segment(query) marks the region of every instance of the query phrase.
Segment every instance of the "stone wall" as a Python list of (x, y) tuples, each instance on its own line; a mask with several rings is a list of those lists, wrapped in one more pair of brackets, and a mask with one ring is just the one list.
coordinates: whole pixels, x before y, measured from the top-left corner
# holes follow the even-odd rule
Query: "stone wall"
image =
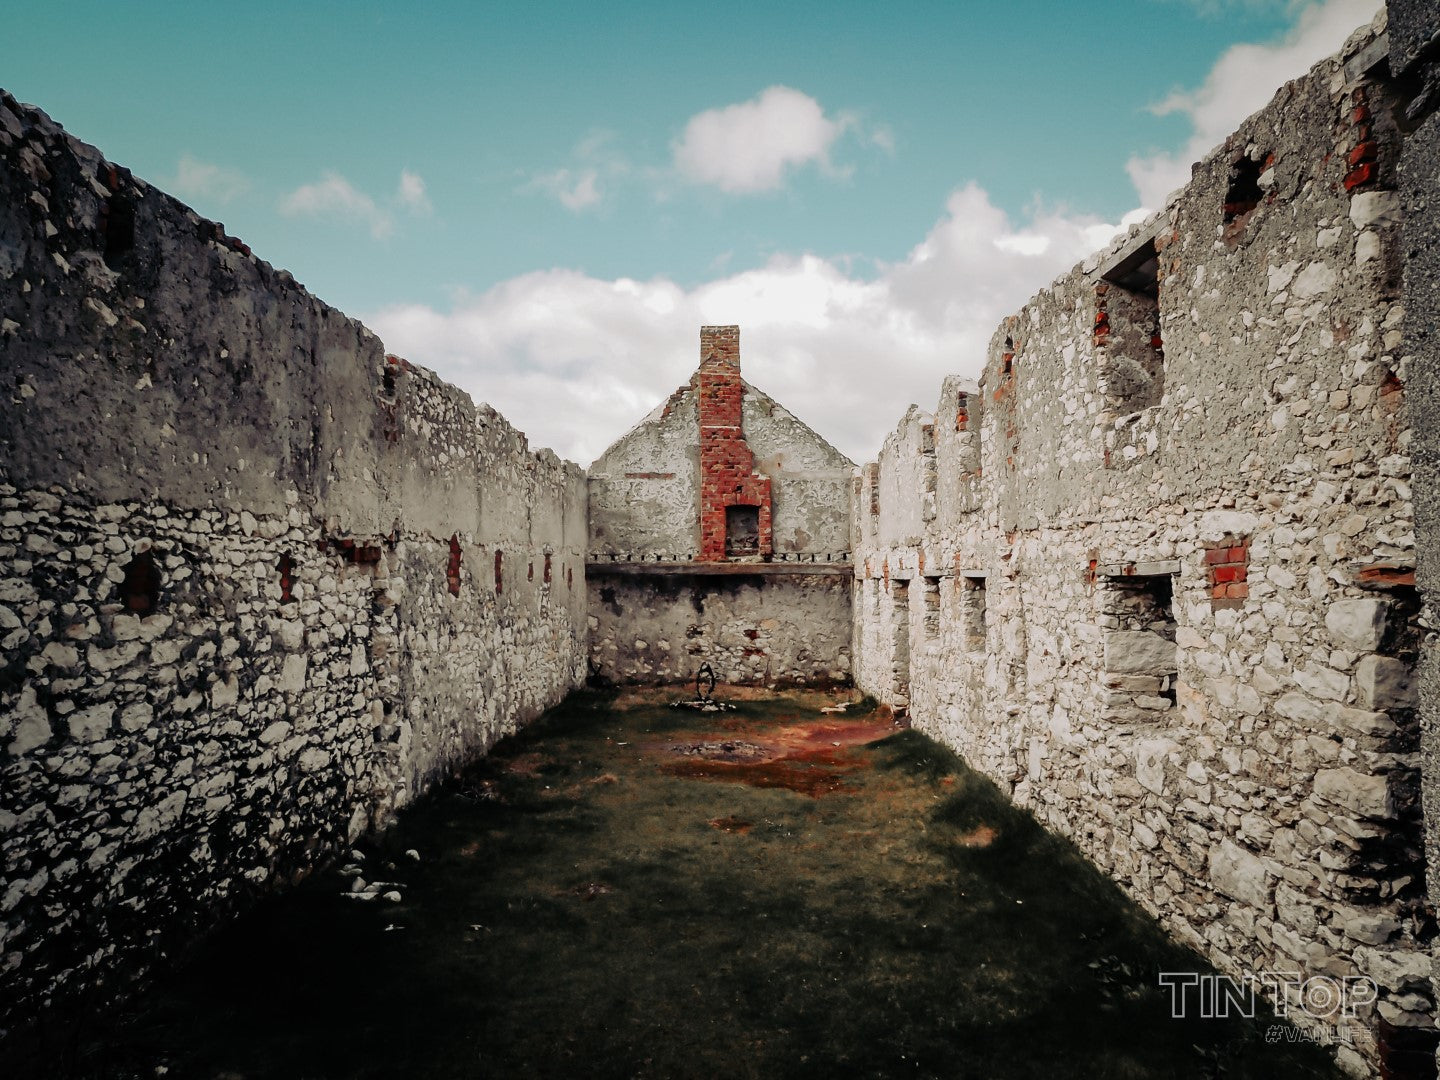
[(220, 229), (66, 134), (40, 112), (0, 95), (0, 571), (0, 743), (4, 748), (0, 798), (0, 1027), (23, 1021), (46, 1001), (85, 992), (104, 998), (154, 960), (265, 891), (297, 878), (584, 678), (585, 491), (582, 471), (545, 450), (535, 454), (499, 414), (385, 351), (363, 326), (321, 303)]
[[(854, 464), (776, 401), (739, 377), (738, 327), (704, 327), (701, 351), (712, 358), (644, 419), (607, 449), (589, 468), (590, 555), (602, 561), (690, 561), (702, 558), (702, 504), (707, 495), (701, 469), (702, 428), (726, 435), (724, 448), (709, 464), (736, 472), (734, 480), (763, 482), (769, 493), (773, 538), (770, 550), (755, 555), (790, 562), (843, 562), (850, 550), (849, 498)], [(711, 381), (712, 396), (702, 417), (702, 377)], [(707, 561), (724, 561), (723, 534), (718, 549), (710, 551)], [(711, 486), (711, 509), (724, 509)], [(725, 346), (724, 361), (715, 358), (721, 341)], [(728, 404), (716, 405), (715, 396), (724, 394)]]
[(1408, 354), (1411, 377), (1407, 389), (1410, 404), (1418, 580), (1424, 600), (1422, 623), (1426, 630), (1419, 673), (1422, 720), (1422, 786), (1426, 827), (1425, 844), (1431, 911), (1440, 910), (1440, 651), (1435, 630), (1440, 629), (1440, 328), (1440, 217), (1434, 210), (1440, 206), (1440, 14), (1429, 0), (1390, 0), (1389, 11), (1389, 68), (1399, 84), (1399, 99), (1409, 132), (1404, 142), (1399, 171), (1405, 218), (1405, 263), (1403, 283), (1406, 314), (1403, 350)]
[(747, 685), (828, 685), (849, 682), (851, 667), (851, 581), (849, 567), (734, 567), (739, 573), (717, 573), (686, 566), (648, 566), (610, 567), (603, 563), (592, 566), (588, 581), (591, 661), (597, 676), (619, 683), (686, 683), (694, 680), (700, 666), (708, 662), (720, 682)]
[[(739, 327), (717, 326), (701, 328), (701, 365), (692, 378), (591, 465), (589, 480), (591, 666), (596, 677), (617, 682), (689, 682), (707, 661), (723, 681), (769, 685), (832, 682), (848, 678), (850, 655), (850, 496), (854, 465), (782, 406), (740, 378)], [(753, 546), (733, 549), (727, 536), (727, 514), (738, 507), (753, 507)]]
[(1374, 28), (1282, 91), (1204, 161), (1161, 213), (1057, 281), (996, 330), (978, 387), (947, 379), (934, 415), (912, 409), (863, 475), (854, 510), (856, 681), (966, 756), (1084, 850), (1174, 931), (1233, 975), (1297, 971), (1322, 991), (1346, 977), (1373, 977), (1380, 996), (1349, 1023), (1314, 1019), (1293, 1004), (1289, 1014), (1338, 1044), (1341, 1062), (1361, 1073), (1401, 1045), (1433, 1044), (1434, 1004), (1429, 979), (1434, 918), (1425, 905), (1414, 667), (1420, 647), (1407, 394), (1413, 360), (1402, 350), (1402, 206), (1395, 190), (1401, 138)]

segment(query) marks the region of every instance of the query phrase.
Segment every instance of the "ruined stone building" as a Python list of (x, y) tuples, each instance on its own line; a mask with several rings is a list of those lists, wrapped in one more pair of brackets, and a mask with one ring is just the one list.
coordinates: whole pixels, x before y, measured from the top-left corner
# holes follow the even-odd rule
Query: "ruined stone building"
[(1156, 215), (1053, 283), (997, 327), (979, 380), (946, 379), (933, 412), (911, 407), (872, 462), (859, 469), (740, 374), (738, 327), (703, 327), (699, 371), (585, 471), (529, 446), (498, 414), (405, 360), (210, 223), (8, 96), (0, 96), (0, 733), (5, 748), (0, 796), (0, 1028), (90, 987), (104, 994), (258, 895), (292, 881), (585, 680), (688, 682), (703, 661), (735, 683), (856, 683), (962, 755), (1091, 858), (1180, 938), (1233, 976), (1279, 974), (1270, 991), (1295, 1001), (1306, 985), (1375, 987), (1354, 1018), (1288, 1013), (1330, 1039), (1356, 1074), (1422, 1075), (1435, 1059), (1433, 964), (1440, 805), (1436, 726), (1437, 464), (1440, 460), (1440, 30), (1432, 3), (1394, 0), (1383, 17), (1245, 121)]
[(686, 681), (706, 662), (725, 683), (832, 683), (849, 679), (851, 600), (849, 494), (854, 465), (771, 398), (744, 381), (740, 374), (739, 327), (702, 327), (700, 366), (689, 382), (599, 457), (589, 471), (589, 615), (591, 659), (597, 677), (622, 681)]

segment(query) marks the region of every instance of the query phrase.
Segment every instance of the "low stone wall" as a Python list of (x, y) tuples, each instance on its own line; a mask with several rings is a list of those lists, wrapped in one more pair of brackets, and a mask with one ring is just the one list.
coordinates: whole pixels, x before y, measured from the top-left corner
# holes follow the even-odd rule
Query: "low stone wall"
[(782, 564), (725, 566), (708, 573), (691, 563), (671, 566), (595, 564), (588, 578), (591, 670), (598, 677), (618, 683), (683, 683), (693, 681), (700, 666), (709, 662), (719, 682), (749, 685), (828, 685), (850, 681), (851, 576), (849, 566), (788, 568)]
[(1053, 284), (996, 331), (979, 385), (947, 379), (934, 414), (912, 410), (863, 474), (855, 521), (857, 683), (887, 702), (908, 705), (916, 726), (944, 740), (1077, 843), (1171, 929), (1235, 977), (1296, 973), (1319, 993), (1374, 980), (1378, 1000), (1355, 1000), (1357, 1017), (1311, 1015), (1289, 985), (1289, 1015), (1337, 1046), (1341, 1062), (1358, 1073), (1435, 1042), (1430, 977), (1434, 922), (1425, 909), (1414, 666), (1424, 632), (1416, 590), (1407, 388), (1411, 362), (1402, 349), (1401, 231), (1393, 89), (1376, 75), (1376, 34), (1368, 32), (1282, 92), (1205, 161), (1164, 212)]
[(585, 486), (582, 471), (545, 450), (538, 454), (494, 411), (393, 356), (361, 325), (322, 304), (221, 230), (69, 136), (40, 112), (0, 95), (0, 364), (7, 389), (0, 401), (0, 850), (0, 1028), (23, 1022), (49, 1001), (86, 992), (102, 999), (158, 958), (265, 891), (293, 880), (583, 680), (585, 651)]

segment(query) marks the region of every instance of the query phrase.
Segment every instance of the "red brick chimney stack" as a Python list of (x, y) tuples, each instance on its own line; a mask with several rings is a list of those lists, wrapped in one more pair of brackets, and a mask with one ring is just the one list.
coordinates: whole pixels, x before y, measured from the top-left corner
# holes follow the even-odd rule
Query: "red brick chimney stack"
[(701, 361), (700, 372), (705, 373), (740, 375), (739, 337), (739, 326), (701, 326)]
[(743, 385), (740, 373), (739, 326), (702, 326), (701, 331), (701, 364), (697, 374), (700, 432), (700, 561), (726, 561), (727, 507), (750, 506), (758, 508), (760, 556), (767, 557), (772, 553), (771, 488), (770, 478), (754, 472), (754, 459), (746, 441), (742, 425)]

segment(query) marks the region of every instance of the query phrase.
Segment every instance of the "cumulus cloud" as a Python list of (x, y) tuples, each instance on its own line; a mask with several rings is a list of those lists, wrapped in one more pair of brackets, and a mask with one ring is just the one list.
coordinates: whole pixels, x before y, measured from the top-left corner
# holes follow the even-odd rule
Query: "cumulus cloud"
[(280, 204), (280, 211), (287, 216), (336, 217), (360, 222), (368, 226), (372, 235), (378, 239), (389, 235), (393, 230), (393, 218), (387, 211), (378, 206), (372, 198), (355, 188), (347, 179), (335, 172), (326, 172), (319, 182), (303, 185), (285, 197)]
[(396, 195), (396, 203), (414, 213), (423, 214), (431, 214), (433, 208), (428, 197), (425, 182), (418, 173), (406, 169), (402, 171)]
[(181, 197), (194, 200), (205, 200), (224, 205), (248, 190), (250, 185), (248, 178), (238, 170), (202, 161), (186, 153), (181, 155), (174, 180), (169, 186)]
[[(857, 461), (871, 458), (910, 402), (932, 408), (945, 374), (977, 375), (998, 322), (1056, 277), (1145, 215), (1135, 210), (1116, 224), (1040, 204), (1015, 221), (973, 182), (953, 190), (937, 222), (902, 260), (876, 264), (848, 256), (777, 255), (760, 267), (726, 274), (724, 259), (712, 267), (713, 280), (687, 288), (668, 278), (606, 280), (563, 268), (527, 274), (457, 299), (447, 311), (428, 305), (398, 305), (373, 312), (365, 319), (391, 347), (497, 407), (539, 444), (586, 464), (687, 378), (698, 363), (698, 326), (739, 322), (745, 374)], [(1181, 152), (1132, 161), (1129, 168), (1144, 201), (1152, 204), (1188, 177), (1188, 166), (1267, 100), (1281, 81), (1299, 74), (1373, 14), (1375, 0), (1327, 0), (1301, 8), (1295, 29), (1277, 44), (1231, 48), (1198, 89), (1176, 92), (1155, 108), (1189, 117), (1194, 133)], [(776, 86), (752, 102), (697, 115), (673, 148), (677, 167), (692, 179), (734, 192), (771, 190), (803, 163), (827, 166), (830, 150), (853, 119), (826, 116), (813, 98)], [(555, 195), (591, 199), (578, 168), (556, 180)], [(861, 137), (884, 148), (888, 133), (865, 136)]]
[(1159, 207), (1168, 193), (1189, 180), (1191, 163), (1204, 157), (1247, 117), (1267, 103), (1281, 84), (1302, 74), (1318, 60), (1336, 51), (1355, 28), (1371, 21), (1379, 7), (1378, 0), (1323, 0), (1302, 7), (1295, 26), (1276, 43), (1235, 45), (1224, 53), (1198, 88), (1178, 90), (1150, 108), (1159, 116), (1179, 114), (1189, 119), (1192, 133), (1180, 150), (1130, 158), (1126, 168), (1144, 206)]
[[(753, 100), (705, 111), (691, 117), (672, 149), (674, 166), (682, 176), (697, 184), (710, 185), (730, 193), (751, 194), (780, 188), (790, 170), (812, 163), (830, 170), (830, 150), (838, 138), (856, 122), (849, 115), (828, 116), (813, 97), (789, 87), (776, 85), (765, 90)], [(889, 138), (888, 132), (876, 132), (882, 147)]]
[(393, 350), (432, 369), (499, 409), (539, 444), (586, 464), (691, 374), (698, 363), (698, 327), (706, 323), (740, 323), (744, 373), (858, 461), (870, 457), (911, 401), (933, 408), (945, 373), (979, 374), (988, 340), (999, 320), (1055, 276), (1113, 236), (1116, 225), (1039, 207), (1017, 226), (973, 183), (951, 193), (942, 217), (904, 259), (862, 277), (841, 260), (808, 255), (774, 257), (762, 267), (725, 276), (687, 289), (666, 278), (604, 280), (566, 269), (519, 276), (441, 310), (425, 305), (399, 305), (373, 312), (365, 320)]

